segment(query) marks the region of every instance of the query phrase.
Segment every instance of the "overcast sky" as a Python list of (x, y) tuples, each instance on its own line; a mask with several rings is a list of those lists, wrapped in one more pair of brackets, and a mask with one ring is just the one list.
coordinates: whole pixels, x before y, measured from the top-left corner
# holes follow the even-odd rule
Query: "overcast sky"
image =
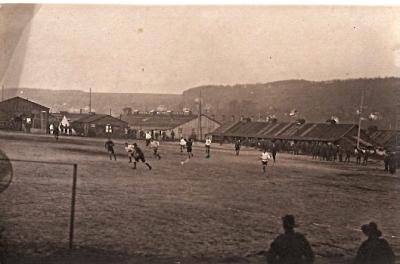
[[(4, 79), (7, 87), (16, 86), (55, 89), (77, 89), (89, 91), (89, 87), (98, 92), (144, 92), (179, 93), (191, 87), (209, 84), (263, 83), (278, 80), (291, 79), (326, 80), (341, 78), (399, 76), (400, 56), (396, 58), (400, 45), (400, 8), (356, 7), (180, 7), (87, 6), (69, 5), (42, 5), (25, 30), (15, 50)], [(15, 73), (18, 67), (21, 74), (16, 82)], [(24, 57), (22, 64), (20, 56)]]

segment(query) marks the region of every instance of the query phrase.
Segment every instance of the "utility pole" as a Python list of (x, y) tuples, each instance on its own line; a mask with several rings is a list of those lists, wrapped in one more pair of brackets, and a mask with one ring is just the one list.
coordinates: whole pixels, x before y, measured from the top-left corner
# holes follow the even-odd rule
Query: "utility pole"
[(199, 139), (202, 140), (202, 97), (201, 90), (200, 88), (199, 103), (198, 119), (199, 131)]
[(92, 111), (91, 110), (91, 88), (90, 86), (89, 97), (89, 115)]
[(1, 101), (4, 101), (4, 83), (2, 86), (2, 94)]
[(363, 88), (361, 96), (361, 100), (359, 110), (358, 109), (359, 113), (358, 112), (359, 116), (358, 129), (357, 142), (357, 149), (359, 149), (360, 142), (361, 128), (361, 124), (363, 119), (362, 114), (364, 106), (363, 105), (364, 103), (365, 89)]

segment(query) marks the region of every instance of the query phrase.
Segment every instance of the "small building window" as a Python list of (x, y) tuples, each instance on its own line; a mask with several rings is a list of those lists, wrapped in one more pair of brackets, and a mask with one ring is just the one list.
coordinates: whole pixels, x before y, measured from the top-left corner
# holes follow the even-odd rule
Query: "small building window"
[(112, 126), (109, 124), (108, 123), (105, 127), (105, 132), (108, 133), (112, 133)]

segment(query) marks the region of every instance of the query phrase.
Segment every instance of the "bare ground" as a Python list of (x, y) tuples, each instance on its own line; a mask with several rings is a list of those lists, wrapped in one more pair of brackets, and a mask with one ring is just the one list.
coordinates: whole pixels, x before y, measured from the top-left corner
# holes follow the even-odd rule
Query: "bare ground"
[(251, 149), (244, 149), (239, 157), (234, 156), (232, 145), (214, 146), (210, 160), (205, 158), (202, 143), (194, 148), (195, 158), (181, 167), (180, 163), (186, 156), (180, 153), (178, 144), (162, 144), (160, 151), (163, 159), (157, 160), (151, 156), (151, 151), (140, 142), (148, 160), (155, 168), (151, 171), (141, 164), (133, 171), (123, 150), (123, 141), (117, 141), (118, 161), (110, 161), (105, 151), (103, 139), (62, 138), (57, 142), (51, 137), (0, 132), (0, 148), (12, 159), (22, 159), (69, 162), (78, 163), (78, 181), (75, 230), (75, 251), (67, 251), (72, 174), (72, 166), (13, 162), (14, 178), (8, 189), (0, 194), (1, 224), (7, 228), (5, 234), (9, 247), (9, 263), (261, 263), (266, 262), (262, 254), (277, 235), (282, 232), (280, 218), (285, 214), (294, 214), (300, 226), (298, 230), (307, 235), (317, 256), (317, 263), (345, 263), (350, 261), (364, 237), (359, 230), (360, 225), (373, 220), (377, 222), (396, 254), (400, 254), (400, 209), (399, 196), (400, 182), (399, 177), (383, 173), (381, 164), (376, 162), (368, 167), (314, 161), (309, 157), (279, 153), (276, 165), (269, 164), (267, 176), (262, 174), (257, 152)]

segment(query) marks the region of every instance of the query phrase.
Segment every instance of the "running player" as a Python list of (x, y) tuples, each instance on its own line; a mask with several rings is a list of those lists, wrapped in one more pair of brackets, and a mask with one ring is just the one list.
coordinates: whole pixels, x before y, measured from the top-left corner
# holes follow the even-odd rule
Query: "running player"
[(267, 151), (265, 148), (262, 153), (260, 158), (261, 160), (263, 173), (266, 173), (266, 169), (268, 162), (271, 158), (271, 156)]
[(134, 160), (134, 165), (133, 169), (136, 169), (136, 163), (140, 161), (144, 163), (149, 169), (150, 171), (152, 168), (149, 163), (146, 162), (143, 151), (138, 147), (136, 143), (133, 144), (134, 150), (133, 155), (135, 162)]
[(153, 156), (158, 157), (156, 158), (161, 159), (161, 157), (158, 152), (158, 149), (160, 144), (158, 140), (152, 140), (150, 144), (150, 145), (153, 150)]
[(182, 137), (181, 137), (180, 141), (179, 145), (180, 143), (180, 151), (182, 154), (183, 150), (184, 149), (186, 148), (186, 143), (187, 143), (185, 139)]
[(105, 144), (105, 148), (106, 148), (109, 154), (110, 159), (111, 161), (113, 156), (115, 161), (116, 160), (116, 156), (114, 150), (114, 144), (110, 137), (106, 142)]
[(147, 131), (145, 135), (146, 145), (146, 147), (148, 147), (152, 138), (151, 132), (149, 131)]
[(210, 151), (211, 145), (211, 141), (210, 137), (207, 137), (205, 143), (206, 155), (207, 153), (206, 158), (210, 158)]
[(132, 163), (132, 157), (134, 150), (134, 149), (133, 145), (129, 144), (126, 141), (125, 145), (125, 149), (128, 155), (129, 161), (129, 163)]

